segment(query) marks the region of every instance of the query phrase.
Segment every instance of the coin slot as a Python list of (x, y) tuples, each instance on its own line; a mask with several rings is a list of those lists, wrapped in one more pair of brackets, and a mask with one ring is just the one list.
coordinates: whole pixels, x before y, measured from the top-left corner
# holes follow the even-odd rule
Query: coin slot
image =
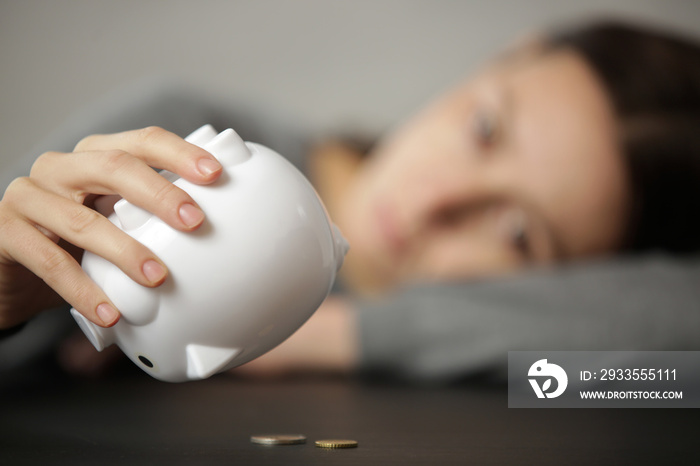
[(153, 368), (154, 366), (154, 365), (149, 359), (142, 355), (139, 355), (138, 358), (140, 362), (144, 365), (149, 368)]

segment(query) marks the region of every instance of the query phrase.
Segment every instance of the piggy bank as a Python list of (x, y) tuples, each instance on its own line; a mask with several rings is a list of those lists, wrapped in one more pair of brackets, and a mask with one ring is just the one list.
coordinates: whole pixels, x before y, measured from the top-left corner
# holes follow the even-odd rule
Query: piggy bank
[(322, 203), (306, 178), (282, 156), (261, 145), (245, 142), (231, 129), (218, 134), (207, 124), (185, 139), (203, 148), (217, 158), (225, 169), (214, 185), (198, 186), (167, 171), (160, 173), (188, 193), (207, 215), (204, 224), (194, 232), (179, 232), (150, 213), (122, 199), (115, 203), (109, 220), (154, 252), (169, 268), (169, 277), (160, 287), (150, 288), (139, 285), (112, 264), (89, 251), (84, 254), (82, 265), (87, 274), (101, 287), (121, 312), (122, 318), (111, 329), (96, 326), (72, 308), (71, 313), (98, 352), (114, 343), (138, 366), (156, 379), (172, 382), (202, 379), (252, 360), (278, 345), (300, 327), (320, 305), (330, 291), (349, 246), (331, 220)]

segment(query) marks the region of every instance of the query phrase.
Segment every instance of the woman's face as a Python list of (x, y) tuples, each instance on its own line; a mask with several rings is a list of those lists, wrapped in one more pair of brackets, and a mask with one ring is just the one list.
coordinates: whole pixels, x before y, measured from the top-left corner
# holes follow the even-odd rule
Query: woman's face
[(546, 264), (610, 252), (621, 245), (628, 204), (626, 179), (618, 147), (613, 109), (601, 85), (583, 60), (573, 52), (565, 50), (505, 59), (430, 105), (381, 143), (358, 175), (337, 220), (352, 246), (348, 259), (376, 289), (411, 280), (447, 280), (498, 274), (528, 264)]

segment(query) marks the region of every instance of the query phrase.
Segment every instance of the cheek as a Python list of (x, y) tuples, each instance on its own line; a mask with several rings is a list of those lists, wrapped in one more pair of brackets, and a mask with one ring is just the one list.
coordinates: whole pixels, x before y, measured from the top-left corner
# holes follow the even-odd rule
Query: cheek
[(391, 141), (378, 152), (374, 155), (372, 177), (375, 185), (379, 187), (389, 185), (391, 186), (406, 183), (415, 172), (420, 165), (422, 154), (426, 154), (427, 150), (427, 146), (421, 138), (416, 134), (406, 134), (406, 136)]

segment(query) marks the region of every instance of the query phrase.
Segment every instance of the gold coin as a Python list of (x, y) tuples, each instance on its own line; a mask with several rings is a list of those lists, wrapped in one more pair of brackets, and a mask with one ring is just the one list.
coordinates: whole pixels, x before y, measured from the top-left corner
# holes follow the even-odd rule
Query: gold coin
[(257, 435), (251, 436), (250, 440), (252, 443), (264, 445), (287, 445), (302, 444), (306, 442), (306, 437), (302, 435), (298, 434), (276, 434), (272, 435)]
[(322, 448), (334, 449), (339, 448), (355, 448), (358, 446), (358, 442), (354, 440), (336, 439), (330, 439), (326, 440), (317, 440), (315, 443), (316, 446)]

